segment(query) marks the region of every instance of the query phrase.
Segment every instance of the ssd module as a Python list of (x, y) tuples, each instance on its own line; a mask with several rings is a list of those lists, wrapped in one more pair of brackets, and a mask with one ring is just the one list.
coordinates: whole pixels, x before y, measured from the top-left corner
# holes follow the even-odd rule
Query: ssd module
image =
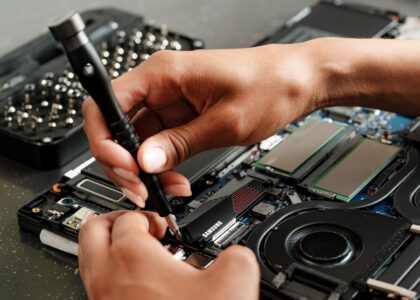
[(353, 129), (345, 124), (309, 117), (304, 124), (295, 130), (287, 137), (260, 160), (256, 164), (257, 168), (272, 174), (288, 177), (297, 180), (299, 180), (320, 163), (328, 154), (353, 133)]
[(348, 202), (363, 188), (381, 171), (392, 161), (401, 149), (399, 147), (391, 145), (385, 145), (375, 141), (364, 138), (339, 161), (333, 166), (322, 174), (311, 186), (310, 190), (322, 194), (327, 193), (339, 200)]

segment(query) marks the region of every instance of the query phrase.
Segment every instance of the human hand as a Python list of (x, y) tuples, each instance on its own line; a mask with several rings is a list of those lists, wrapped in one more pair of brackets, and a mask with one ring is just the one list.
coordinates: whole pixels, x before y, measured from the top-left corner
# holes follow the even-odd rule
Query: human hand
[(216, 260), (208, 269), (201, 271), (184, 262), (175, 260), (166, 248), (157, 240), (165, 234), (165, 221), (156, 214), (148, 212), (142, 213), (118, 211), (107, 214), (97, 216), (86, 222), (82, 227), (79, 234), (79, 267), (82, 280), (89, 299), (188, 299), (257, 299), (259, 286), (259, 271), (254, 255), (249, 249), (239, 246), (232, 246), (222, 252)]
[[(314, 108), (314, 104), (307, 99), (314, 100), (315, 96), (311, 89), (318, 82), (310, 75), (314, 73), (312, 59), (304, 46), (290, 45), (274, 45), (248, 49), (228, 50), (210, 50), (187, 52), (165, 51), (157, 52), (149, 59), (130, 72), (113, 81), (113, 87), (121, 107), (131, 118), (133, 124), (143, 141), (137, 156), (141, 169), (149, 173), (160, 173), (160, 180), (166, 193), (188, 197), (191, 193), (188, 180), (172, 169), (187, 158), (197, 153), (208, 149), (233, 145), (245, 145), (254, 143), (273, 134), (290, 122), (309, 112)], [(87, 99), (82, 107), (85, 120), (85, 127), (92, 153), (101, 164), (109, 178), (133, 201), (143, 208), (147, 195), (146, 187), (137, 177), (139, 170), (137, 164), (127, 151), (113, 141), (112, 137), (97, 106), (91, 99)]]

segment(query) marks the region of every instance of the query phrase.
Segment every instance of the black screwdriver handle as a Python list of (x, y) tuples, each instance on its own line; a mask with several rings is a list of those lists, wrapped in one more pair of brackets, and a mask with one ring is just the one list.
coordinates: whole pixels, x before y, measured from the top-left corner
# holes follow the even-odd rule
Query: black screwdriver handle
[(100, 108), (106, 122), (109, 125), (120, 122), (125, 117), (120, 108), (114, 93), (106, 70), (102, 63), (100, 58), (96, 50), (92, 44), (89, 42), (78, 48), (66, 50), (67, 57), (74, 71), (82, 85), (88, 92)]
[[(121, 111), (111, 85), (108, 74), (96, 50), (84, 31), (85, 25), (79, 14), (76, 13), (50, 26), (50, 30), (57, 40), (62, 42), (69, 61), (72, 66), (74, 71), (82, 85), (92, 97), (99, 107), (103, 115), (107, 125), (112, 134), (113, 138), (132, 155), (137, 162), (137, 152), (140, 145), (139, 138), (132, 125), (125, 114)], [(148, 189), (150, 201), (161, 217), (165, 217), (172, 213), (172, 209), (162, 190), (157, 176), (141, 172), (140, 177)]]
[[(68, 57), (71, 64), (81, 83), (98, 105), (113, 136), (123, 148), (124, 147), (133, 157), (137, 162), (137, 152), (140, 145), (139, 138), (127, 116), (122, 113), (117, 101), (108, 77), (108, 74), (100, 59), (98, 54), (90, 42), (84, 46), (72, 51), (67, 52)], [(168, 202), (160, 200), (166, 198), (162, 190), (157, 176), (148, 174), (141, 172), (140, 178), (148, 189), (149, 198), (153, 206), (158, 212), (160, 216), (165, 217), (171, 213), (172, 209)]]

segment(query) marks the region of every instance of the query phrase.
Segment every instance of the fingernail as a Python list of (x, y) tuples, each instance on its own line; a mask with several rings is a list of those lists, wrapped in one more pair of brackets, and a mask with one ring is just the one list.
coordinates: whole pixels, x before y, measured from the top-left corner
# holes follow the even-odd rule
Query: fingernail
[(135, 183), (139, 183), (140, 181), (139, 177), (135, 174), (134, 173), (124, 169), (120, 168), (112, 168), (113, 172), (115, 173), (119, 176), (130, 181)]
[(127, 198), (140, 207), (143, 208), (145, 207), (145, 201), (138, 195), (132, 191), (126, 188), (122, 187), (121, 188), (122, 192), (124, 193)]
[(83, 226), (86, 222), (90, 220), (97, 215), (92, 211), (90, 211), (86, 213), (82, 220), (80, 224), (80, 226)]
[(179, 196), (187, 197), (192, 195), (192, 193), (190, 185), (181, 184), (177, 184), (175, 185), (170, 185), (165, 188), (166, 192), (169, 194)]
[(143, 158), (145, 167), (148, 172), (153, 172), (165, 166), (167, 159), (166, 154), (163, 149), (159, 148), (155, 147), (157, 148), (151, 148), (147, 150), (146, 151)]

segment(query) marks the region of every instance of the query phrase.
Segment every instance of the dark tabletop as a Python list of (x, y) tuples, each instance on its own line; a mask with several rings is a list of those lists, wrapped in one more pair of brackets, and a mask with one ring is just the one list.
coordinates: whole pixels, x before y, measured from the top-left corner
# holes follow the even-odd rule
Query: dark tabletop
[[(272, 32), (302, 8), (316, 2), (311, 0), (266, 0), (262, 1), (248, 0), (179, 0), (175, 1), (153, 0), (136, 1), (132, 0), (74, 0), (70, 1), (44, 0), (31, 1), (19, 0), (0, 0), (0, 56), (8, 52), (41, 33), (46, 32), (46, 24), (54, 17), (63, 15), (67, 12), (74, 10), (82, 11), (88, 9), (111, 6), (139, 13), (159, 24), (167, 24), (170, 29), (203, 39), (208, 48), (229, 48), (250, 46)], [(16, 211), (38, 194), (48, 188), (68, 170), (74, 167), (89, 157), (88, 153), (61, 169), (49, 171), (39, 171), (0, 156), (0, 193), (1, 197), (0, 216), (0, 299), (20, 299), (24, 298), (47, 299), (78, 299), (86, 297), (77, 271), (77, 260), (72, 256), (64, 254), (42, 245), (37, 237), (29, 233), (20, 231), (17, 222)], [(384, 0), (366, 1), (360, 0), (359, 2), (396, 10), (409, 15), (420, 15), (420, 0)]]

